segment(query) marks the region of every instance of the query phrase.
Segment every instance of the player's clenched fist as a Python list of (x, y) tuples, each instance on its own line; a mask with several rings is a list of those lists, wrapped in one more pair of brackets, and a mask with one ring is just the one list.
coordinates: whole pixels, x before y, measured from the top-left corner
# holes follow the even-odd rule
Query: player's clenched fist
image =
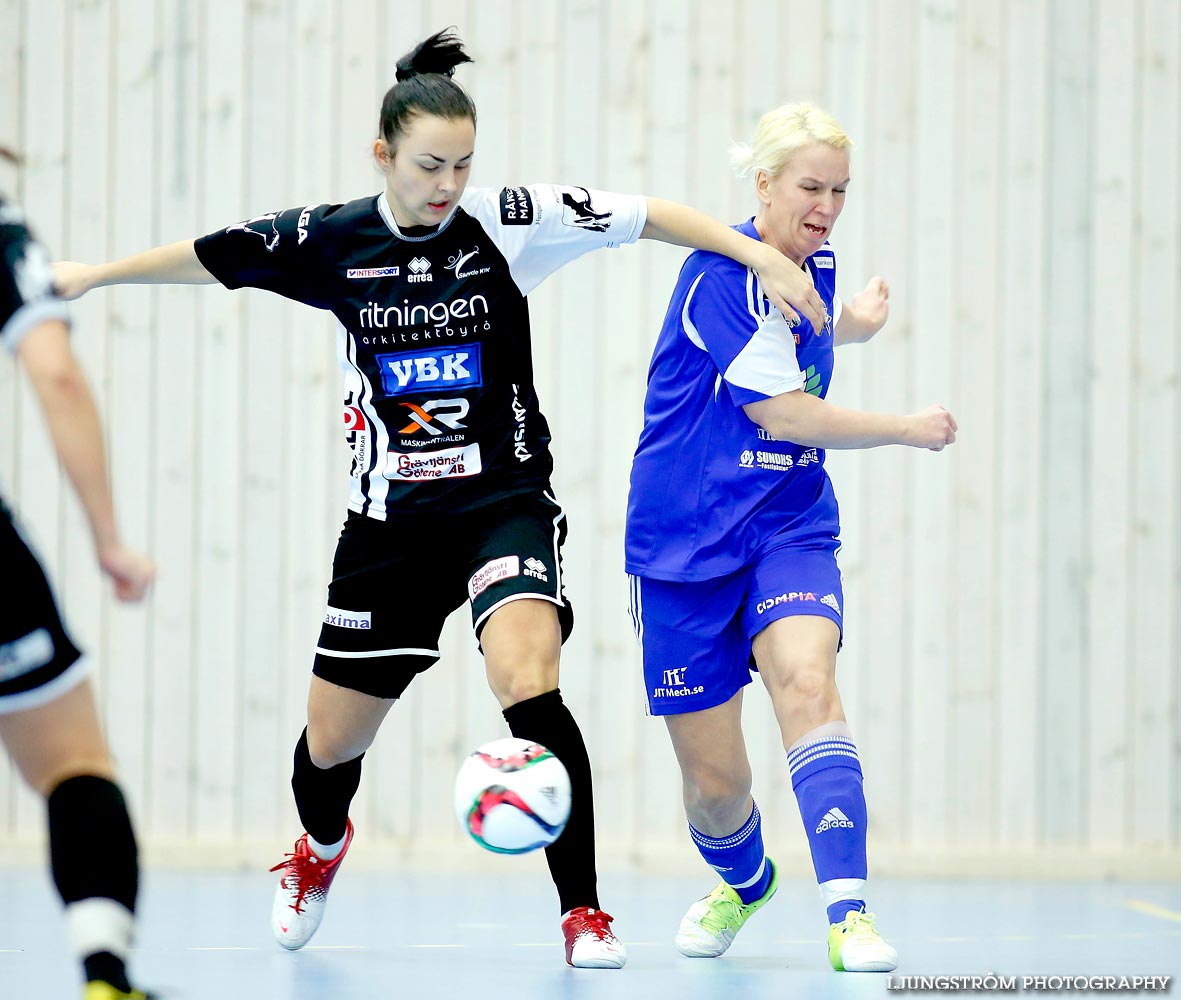
[(53, 264), (53, 279), (56, 291), (61, 298), (68, 300), (75, 300), (94, 286), (94, 266), (70, 261), (60, 261)]
[(946, 446), (955, 442), (958, 426), (952, 414), (941, 405), (934, 405), (916, 414), (912, 414), (907, 418), (909, 424), (907, 437), (904, 443), (913, 447), (924, 448), (934, 451), (940, 451)]
[(155, 575), (155, 567), (151, 560), (118, 542), (101, 548), (98, 555), (102, 570), (112, 579), (117, 599), (126, 602), (138, 602), (144, 597)]

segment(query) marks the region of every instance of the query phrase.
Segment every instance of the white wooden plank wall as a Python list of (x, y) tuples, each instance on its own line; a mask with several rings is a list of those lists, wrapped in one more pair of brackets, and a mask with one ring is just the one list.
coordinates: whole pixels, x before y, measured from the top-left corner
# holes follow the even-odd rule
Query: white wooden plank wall
[[(396, 57), (429, 31), (455, 23), (477, 61), (459, 73), (480, 107), (477, 185), (556, 180), (680, 199), (733, 222), (753, 209), (748, 185), (729, 177), (726, 148), (774, 104), (806, 97), (830, 107), (855, 137), (854, 181), (837, 236), (846, 298), (877, 272), (892, 282), (892, 321), (877, 343), (841, 352), (831, 399), (844, 405), (899, 412), (943, 401), (960, 419), (961, 441), (945, 455), (887, 450), (829, 456), (844, 517), (847, 647), (841, 658), (842, 692), (863, 752), (877, 855), (922, 868), (1024, 859), (1044, 849), (1089, 852), (1116, 871), (1181, 848), (1181, 12), (1174, 0), (864, 0), (708, 3), (703, 0), (412, 0), (0, 0), (0, 141), (25, 153), (23, 170), (0, 165), (0, 187), (23, 202), (42, 237), (60, 257), (109, 259), (282, 207), (357, 197), (380, 187), (368, 151)], [(98, 662), (102, 708), (146, 845), (160, 849), (216, 844), (225, 858), (281, 850), (297, 830), (287, 782), (345, 489), (332, 321), (261, 292), (132, 287), (97, 292), (76, 305), (76, 344), (102, 401), (124, 531), (159, 560), (160, 582), (145, 609), (118, 607), (95, 569), (80, 510), (60, 477), (33, 401), (11, 363), (0, 367), (0, 476), (33, 533), (78, 637)], [(564, 657), (562, 689), (584, 726), (596, 765), (600, 835), (614, 858), (689, 860), (675, 766), (662, 723), (645, 718), (620, 562), (627, 484), (650, 351), (682, 253), (650, 244), (589, 257), (552, 279), (532, 296), (538, 389), (556, 438), (556, 488), (571, 520), (566, 562), (579, 625)], [(504, 731), (463, 612), (444, 633), (446, 660), (406, 695), (369, 755), (355, 816), (369, 841), (407, 857), (458, 853), (449, 779), (466, 749)], [(762, 691), (752, 688), (745, 721), (769, 841), (787, 855), (803, 847), (777, 733)], [(0, 763), (0, 839), (19, 844), (39, 837), (42, 808)]]

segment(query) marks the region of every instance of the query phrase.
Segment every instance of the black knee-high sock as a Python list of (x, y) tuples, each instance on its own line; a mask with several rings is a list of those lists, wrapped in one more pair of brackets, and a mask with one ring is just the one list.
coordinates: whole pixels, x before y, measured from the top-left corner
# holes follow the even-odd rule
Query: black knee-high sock
[(293, 773), (291, 782), (297, 808), (302, 824), (310, 837), (323, 845), (335, 844), (346, 835), (349, 806), (359, 786), (364, 753), (354, 759), (326, 769), (317, 767), (310, 758), (305, 727), (295, 749)]
[(569, 820), (561, 836), (546, 849), (547, 861), (559, 896), (562, 913), (581, 905), (598, 909), (592, 781), (590, 762), (580, 729), (563, 701), (559, 690), (557, 689), (509, 706), (503, 713), (513, 736), (541, 744), (551, 751), (565, 767), (570, 776), (572, 791), (572, 806)]
[[(138, 887), (138, 855), (135, 837), (125, 800), (118, 786), (104, 777), (85, 775), (66, 779), (53, 790), (47, 800), (51, 872), (74, 933), (73, 918), (81, 918), (79, 947), (87, 981), (102, 980), (123, 991), (130, 991), (124, 961), (130, 941), (130, 918), (134, 913)], [(128, 911), (120, 918), (118, 909), (82, 914), (91, 900), (111, 900)]]

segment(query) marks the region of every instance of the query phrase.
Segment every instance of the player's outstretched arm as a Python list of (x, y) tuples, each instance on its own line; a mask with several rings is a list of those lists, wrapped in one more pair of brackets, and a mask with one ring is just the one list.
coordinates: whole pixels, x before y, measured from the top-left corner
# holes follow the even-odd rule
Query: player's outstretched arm
[(75, 299), (91, 289), (108, 285), (125, 284), (204, 284), (215, 283), (216, 279), (201, 263), (196, 254), (193, 240), (182, 240), (113, 262), (95, 265), (66, 261), (58, 262), (53, 265), (55, 285), (60, 296), (66, 299)]
[(939, 451), (955, 441), (958, 426), (951, 413), (938, 404), (911, 415), (880, 414), (842, 408), (799, 389), (757, 402), (744, 405), (743, 409), (751, 419), (776, 439), (789, 441), (803, 446), (830, 449), (861, 449), (889, 445), (902, 445)]
[(124, 546), (119, 537), (108, 479), (103, 436), (97, 409), (84, 375), (70, 346), (67, 327), (61, 320), (48, 320), (39, 324), (20, 341), (17, 352), (41, 405), (54, 446), (86, 514), (100, 565), (113, 580), (117, 597), (125, 601), (137, 601), (143, 597), (155, 571), (152, 563), (140, 554)]
[(790, 322), (803, 317), (817, 330), (824, 329), (826, 312), (823, 300), (815, 289), (810, 274), (769, 245), (748, 237), (697, 210), (679, 203), (648, 197), (647, 201), (647, 220), (640, 237), (723, 254), (755, 270), (765, 293)]
[(870, 339), (885, 325), (889, 311), (889, 286), (883, 278), (876, 276), (869, 280), (865, 288), (844, 305), (834, 332), (834, 344), (861, 343)]

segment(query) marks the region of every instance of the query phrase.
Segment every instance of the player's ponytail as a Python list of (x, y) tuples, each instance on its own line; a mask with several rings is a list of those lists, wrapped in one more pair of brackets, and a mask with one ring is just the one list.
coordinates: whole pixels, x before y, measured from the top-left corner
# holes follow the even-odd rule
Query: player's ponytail
[(455, 28), (451, 27), (436, 33), (425, 40), (397, 61), (396, 81), (401, 82), (423, 74), (435, 74), (452, 77), (457, 66), (472, 61), (463, 48), (462, 42), (455, 33)]
[(382, 103), (378, 132), (387, 143), (394, 144), (414, 116), (422, 114), (453, 120), (467, 118), (476, 123), (476, 106), (461, 86), (453, 81), (452, 76), (459, 65), (472, 61), (452, 27), (432, 35), (398, 60), (395, 84), (386, 93)]

